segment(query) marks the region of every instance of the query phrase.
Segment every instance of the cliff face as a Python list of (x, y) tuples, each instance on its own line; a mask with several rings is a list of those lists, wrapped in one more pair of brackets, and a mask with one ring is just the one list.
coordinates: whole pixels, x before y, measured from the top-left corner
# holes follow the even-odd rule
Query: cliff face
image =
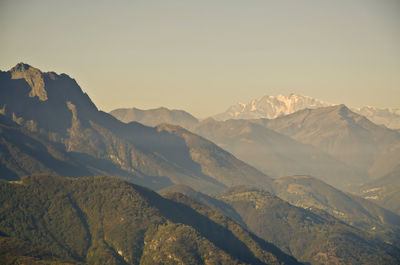
[[(13, 121), (33, 134), (40, 136), (43, 140), (57, 146), (58, 150), (67, 154), (86, 168), (90, 175), (102, 174), (118, 176), (130, 179), (137, 183), (157, 189), (176, 183), (187, 184), (204, 191), (216, 193), (228, 186), (249, 182), (267, 188), (270, 179), (262, 173), (237, 159), (212, 143), (198, 136), (177, 128), (165, 127), (151, 128), (138, 123), (125, 124), (108, 114), (98, 110), (87, 94), (84, 93), (75, 80), (64, 74), (59, 75), (52, 72), (44, 73), (37, 69), (25, 64), (19, 64), (7, 72), (0, 72), (0, 107), (3, 118)], [(22, 165), (24, 173), (55, 173), (51, 171), (34, 170)], [(3, 164), (4, 168), (16, 175), (16, 171)], [(190, 145), (194, 142), (203, 142), (199, 145)], [(13, 178), (6, 175), (1, 177), (8, 179)], [(17, 160), (17, 164), (23, 165), (23, 162)], [(11, 148), (5, 148), (5, 152), (9, 152)]]

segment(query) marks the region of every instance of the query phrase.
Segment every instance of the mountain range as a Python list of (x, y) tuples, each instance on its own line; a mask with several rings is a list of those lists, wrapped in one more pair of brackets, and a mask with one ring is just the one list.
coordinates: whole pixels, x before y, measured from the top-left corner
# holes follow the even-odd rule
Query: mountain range
[[(212, 118), (201, 121), (184, 111), (161, 108), (152, 110), (120, 109), (109, 114), (99, 110), (74, 79), (65, 74), (45, 72), (21, 62), (8, 71), (0, 71), (0, 216), (0, 259), (9, 264), (19, 263), (34, 264), (299, 264), (296, 259), (307, 264), (398, 264), (400, 260), (400, 224), (398, 192), (400, 145), (399, 132), (374, 123), (343, 105), (332, 105), (306, 109), (272, 119), (261, 118), (218, 121)], [(162, 197), (147, 188), (158, 190)]]
[(400, 164), (400, 134), (396, 131), (375, 124), (363, 116), (353, 112), (343, 104), (333, 106), (315, 109), (306, 109), (284, 116), (272, 120), (264, 119), (258, 119), (252, 121), (275, 131), (288, 136), (304, 144), (310, 144), (329, 154), (345, 163), (363, 171), (374, 179), (381, 177), (389, 173)]
[[(148, 127), (136, 122), (126, 124), (99, 110), (74, 80), (65, 74), (45, 73), (26, 64), (20, 63), (7, 72), (0, 72), (0, 105), (2, 110), (1, 121), (9, 133), (2, 135), (3, 143), (1, 150), (1, 179), (15, 179), (17, 175), (39, 173), (56, 173), (62, 176), (86, 176), (104, 174), (123, 177), (140, 184), (156, 189), (179, 183), (191, 185), (197, 189), (212, 192), (218, 192), (229, 186), (248, 183), (268, 187), (269, 177), (241, 161), (211, 142), (177, 126), (171, 125), (161, 125), (157, 127)], [(33, 154), (41, 150), (51, 150), (50, 155), (42, 158)], [(66, 172), (61, 170), (68, 164), (74, 165), (77, 171)], [(33, 143), (27, 143), (24, 134), (28, 136)], [(11, 131), (19, 131), (18, 135), (14, 135)]]
[(400, 215), (400, 165), (397, 168), (388, 174), (383, 177), (373, 181), (367, 183), (360, 187), (359, 191), (358, 191), (361, 196), (390, 210)]
[[(350, 225), (315, 207), (306, 209), (294, 206), (272, 194), (261, 189), (249, 186), (238, 186), (227, 189), (222, 195), (213, 197), (203, 194), (183, 185), (169, 187), (159, 192), (163, 194), (178, 192), (188, 196), (212, 209), (219, 211), (230, 217), (238, 223), (244, 223), (245, 227), (262, 238), (278, 246), (287, 253), (308, 264), (366, 264), (389, 263), (394, 261), (385, 261), (386, 258), (391, 259), (397, 257), (399, 250), (391, 245), (387, 245), (381, 241), (374, 239), (370, 233)], [(399, 216), (394, 215), (396, 220), (391, 220), (397, 223), (393, 226), (399, 228)], [(397, 233), (393, 233), (390, 238), (396, 240)], [(375, 256), (379, 251), (383, 254), (379, 258)]]
[(52, 177), (43, 175), (23, 177), (21, 181), (11, 183), (0, 180), (0, 259), (2, 264), (220, 264), (300, 264), (292, 257), (285, 254), (273, 245), (248, 232), (228, 218), (217, 212), (211, 210), (182, 195), (174, 195), (164, 198), (150, 190), (119, 179), (107, 177), (71, 178)]
[[(306, 108), (312, 109), (337, 105), (314, 98), (298, 94), (291, 94), (288, 96), (281, 95), (275, 96), (269, 96), (267, 95), (260, 98), (251, 100), (248, 104), (238, 103), (231, 106), (224, 112), (213, 116), (216, 120), (241, 119), (257, 119), (262, 118), (273, 119), (283, 115), (287, 115)], [(365, 106), (363, 107), (351, 107), (350, 109), (354, 112), (363, 115), (373, 122), (380, 125), (381, 124), (393, 129), (400, 129), (400, 109), (389, 109), (391, 108), (382, 109), (370, 106)]]
[(134, 121), (141, 123), (145, 125), (153, 127), (163, 123), (172, 124), (178, 125), (184, 127), (189, 127), (197, 123), (199, 120), (187, 112), (180, 110), (170, 110), (164, 107), (159, 107), (161, 108), (147, 110), (143, 110), (135, 108), (125, 108), (115, 109), (109, 113), (123, 122), (128, 123)]
[(275, 177), (282, 177), (297, 174), (311, 175), (323, 180), (335, 186), (342, 187), (358, 183), (365, 183), (368, 179), (368, 175), (363, 173), (362, 170), (356, 168), (336, 158), (330, 154), (318, 148), (307, 143), (303, 143), (263, 125), (251, 120), (239, 120), (217, 121), (210, 118), (199, 123), (191, 128), (192, 131), (212, 141), (233, 154), (242, 160), (257, 168), (266, 174)]
[[(391, 228), (387, 229), (387, 220), (383, 223), (378, 220), (392, 219), (390, 212), (377, 208), (375, 203), (399, 214), (399, 173), (400, 160), (398, 131), (377, 125), (343, 105), (333, 105), (314, 109), (303, 109), (291, 114), (272, 119), (233, 119), (225, 121), (219, 121), (209, 118), (194, 124), (181, 124), (188, 129), (212, 141), (239, 158), (269, 175), (280, 178), (273, 182), (271, 190), (280, 197), (295, 205), (305, 208), (318, 208), (348, 223), (381, 235), (383, 240), (387, 239), (386, 234), (397, 234)], [(362, 201), (360, 197), (345, 193), (326, 184), (326, 183), (352, 192), (372, 202)], [(287, 177), (293, 175), (314, 176), (305, 178)], [(355, 206), (349, 209), (349, 205)], [(329, 199), (331, 195), (334, 199)]]
[(311, 175), (337, 187), (349, 190), (390, 173), (400, 164), (400, 134), (395, 130), (375, 124), (363, 116), (352, 111), (344, 105), (333, 105), (312, 109), (303, 109), (291, 114), (272, 119), (233, 119), (225, 121), (217, 121), (211, 118), (206, 119), (193, 124), (182, 121), (180, 125), (191, 131), (212, 141), (242, 160), (271, 176), (276, 177), (295, 175)]

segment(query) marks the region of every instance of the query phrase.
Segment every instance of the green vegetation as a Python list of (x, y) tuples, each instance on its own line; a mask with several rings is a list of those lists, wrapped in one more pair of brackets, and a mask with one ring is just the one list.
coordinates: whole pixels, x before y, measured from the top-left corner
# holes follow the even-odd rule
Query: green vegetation
[(343, 192), (319, 180), (309, 176), (292, 176), (277, 179), (273, 181), (274, 192), (277, 196), (293, 205), (307, 209), (313, 208), (322, 210), (339, 219), (353, 226), (364, 230), (383, 241), (388, 242), (400, 248), (400, 216), (377, 205), (369, 201), (357, 196)]
[(296, 207), (267, 192), (255, 188), (242, 186), (229, 189), (218, 198), (233, 207), (242, 218), (249, 229), (262, 238), (276, 245), (301, 261), (313, 264), (398, 264), (400, 260), (400, 250), (375, 239), (367, 233), (348, 225), (343, 222), (320, 210), (308, 210)]
[(183, 185), (177, 185), (165, 189), (159, 192), (166, 193), (181, 192), (208, 207), (217, 210), (222, 216), (222, 213), (239, 223), (243, 223), (245, 227), (260, 237), (278, 246), (289, 254), (304, 262), (312, 264), (396, 264), (400, 258), (399, 249), (376, 239), (376, 237), (349, 225), (319, 209), (303, 209), (292, 205), (267, 192), (251, 186), (238, 186), (228, 189), (222, 196), (213, 197), (203, 194)]
[(174, 194), (170, 201), (147, 189), (115, 178), (97, 177), (70, 179), (43, 175), (22, 177), (22, 182), (0, 182), (0, 259), (11, 263), (17, 260), (22, 262), (42, 264), (60, 262), (76, 264), (82, 263), (93, 264), (297, 264), (296, 260), (285, 254), (276, 247), (254, 236), (223, 215), (208, 209), (182, 195)]

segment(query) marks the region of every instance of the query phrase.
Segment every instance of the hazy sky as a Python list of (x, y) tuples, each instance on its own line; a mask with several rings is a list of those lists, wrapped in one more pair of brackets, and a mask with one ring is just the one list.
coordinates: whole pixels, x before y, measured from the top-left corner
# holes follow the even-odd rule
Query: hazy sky
[(120, 107), (152, 108), (161, 106), (184, 109), (201, 118), (221, 112), (238, 101), (246, 103), (253, 98), (270, 95), (297, 93), (319, 98), (334, 103), (344, 103), (350, 106), (371, 105), (375, 106), (400, 108), (400, 0), (261, 0), (165, 1), (114, 1), (0, 0), (0, 70), (7, 70), (21, 61), (46, 71), (64, 72), (75, 78), (100, 109), (107, 111)]

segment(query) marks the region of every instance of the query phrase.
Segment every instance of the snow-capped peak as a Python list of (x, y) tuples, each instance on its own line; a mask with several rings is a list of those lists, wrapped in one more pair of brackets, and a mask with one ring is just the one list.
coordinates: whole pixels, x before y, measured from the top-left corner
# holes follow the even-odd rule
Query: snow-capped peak
[(214, 117), (219, 120), (236, 119), (268, 118), (272, 119), (282, 115), (286, 115), (297, 111), (306, 108), (313, 108), (324, 107), (332, 105), (332, 104), (316, 99), (298, 94), (290, 94), (289, 96), (285, 96), (280, 94), (275, 96), (266, 95), (260, 98), (251, 100), (248, 104), (243, 104), (239, 103), (230, 107), (226, 112), (219, 114)]
[[(311, 108), (311, 109), (336, 105), (321, 100), (299, 94), (292, 93), (287, 96), (281, 94), (274, 96), (266, 95), (260, 98), (251, 100), (248, 104), (238, 103), (230, 107), (224, 112), (215, 116), (213, 118), (217, 120), (240, 119), (251, 119), (264, 118), (273, 119), (283, 115), (287, 115), (306, 108)], [(400, 109), (393, 109), (387, 108), (383, 109), (367, 105), (367, 106), (355, 108), (349, 108), (353, 111), (366, 117), (373, 122), (377, 124), (382, 124), (393, 129), (400, 129)]]

